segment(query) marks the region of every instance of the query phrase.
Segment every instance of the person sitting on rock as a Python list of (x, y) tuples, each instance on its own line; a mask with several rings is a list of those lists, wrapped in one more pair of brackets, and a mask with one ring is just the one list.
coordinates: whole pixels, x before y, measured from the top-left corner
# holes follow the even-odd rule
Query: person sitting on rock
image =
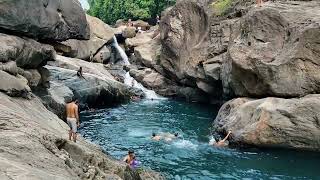
[(93, 62), (93, 54), (91, 50), (90, 52), (89, 61), (92, 62)]
[(226, 143), (226, 142), (229, 137), (231, 133), (231, 132), (230, 130), (224, 139), (217, 142), (213, 144), (214, 146), (219, 147), (224, 147), (229, 145)]
[(129, 150), (128, 152), (128, 156), (127, 154), (123, 160), (123, 162), (128, 163), (126, 164), (130, 165), (134, 159), (135, 155), (133, 150)]
[(82, 68), (81, 66), (77, 72), (77, 76), (80, 78), (81, 78), (85, 79), (82, 72)]
[(163, 138), (159, 135), (156, 135), (156, 133), (152, 133), (152, 138), (150, 139), (157, 141), (159, 141)]
[(128, 26), (129, 27), (133, 27), (133, 24), (131, 19), (128, 19), (127, 27)]
[(139, 168), (140, 162), (137, 160), (135, 155), (134, 155), (131, 162), (130, 163), (130, 168), (135, 169)]
[(75, 100), (70, 103), (69, 102), (66, 106), (67, 122), (70, 128), (69, 133), (69, 139), (71, 142), (72, 138), (74, 142), (76, 142), (77, 136), (77, 129), (80, 125), (79, 116), (79, 101), (77, 100)]

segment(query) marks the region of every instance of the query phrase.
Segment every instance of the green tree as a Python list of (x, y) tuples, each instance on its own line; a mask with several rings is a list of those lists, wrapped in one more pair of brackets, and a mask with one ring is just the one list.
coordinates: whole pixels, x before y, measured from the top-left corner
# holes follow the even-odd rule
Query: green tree
[(91, 15), (97, 17), (101, 19), (105, 22), (109, 24), (113, 24), (119, 19), (126, 19), (124, 20), (131, 19), (136, 20), (138, 19), (147, 20), (151, 18), (155, 18), (158, 14), (159, 16), (163, 10), (168, 7), (174, 5), (175, 0), (89, 0), (90, 8), (91, 9), (87, 12)]

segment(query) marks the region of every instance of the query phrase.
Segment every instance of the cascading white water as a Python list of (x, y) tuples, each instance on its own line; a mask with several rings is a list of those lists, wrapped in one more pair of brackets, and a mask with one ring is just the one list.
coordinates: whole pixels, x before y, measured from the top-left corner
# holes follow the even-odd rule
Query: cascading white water
[[(141, 89), (144, 93), (146, 98), (149, 99), (166, 99), (158, 95), (153, 91), (146, 88), (141, 84), (139, 83), (132, 77), (131, 76), (129, 72), (127, 72), (125, 76), (124, 83), (128, 86), (133, 87), (139, 89)], [(120, 55), (123, 61), (124, 65), (130, 65), (129, 59), (125, 52), (119, 45), (115, 36), (113, 37), (114, 43), (114, 47), (116, 48)]]
[(113, 36), (113, 44), (114, 46), (117, 50), (121, 57), (123, 61), (124, 65), (130, 65), (130, 63), (128, 59), (128, 57), (125, 52), (119, 45), (117, 41), (116, 36)]
[(150, 90), (146, 88), (141, 84), (139, 83), (132, 77), (131, 76), (129, 72), (127, 72), (125, 76), (124, 83), (129, 86), (132, 87), (139, 89), (140, 89), (144, 92), (146, 99), (166, 99), (156, 94), (155, 91), (151, 90)]

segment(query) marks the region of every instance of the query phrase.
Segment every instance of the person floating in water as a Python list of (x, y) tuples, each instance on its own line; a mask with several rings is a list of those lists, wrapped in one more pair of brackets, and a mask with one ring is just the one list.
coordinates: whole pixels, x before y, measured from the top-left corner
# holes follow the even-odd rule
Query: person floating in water
[(70, 103), (69, 102), (66, 106), (67, 120), (67, 122), (70, 128), (69, 133), (69, 140), (72, 140), (72, 138), (74, 142), (76, 142), (77, 136), (77, 129), (80, 125), (79, 118), (79, 114), (78, 110), (79, 102), (78, 100), (75, 100)]
[(151, 139), (156, 141), (160, 141), (162, 138), (162, 136), (155, 134), (157, 133), (152, 133), (152, 138)]
[(179, 134), (177, 133), (172, 134), (168, 133), (165, 135), (165, 136), (164, 140), (168, 142), (173, 140), (177, 138), (178, 138)]
[(85, 79), (82, 72), (82, 68), (81, 66), (77, 72), (77, 76), (80, 78), (81, 78)]
[(174, 139), (178, 138), (179, 134), (177, 133), (172, 134), (170, 133), (166, 133), (158, 135), (155, 133), (153, 133), (152, 136), (152, 140), (159, 141), (163, 139), (164, 140), (168, 142), (173, 140)]
[(230, 131), (229, 131), (225, 138), (221, 140), (220, 139), (217, 143), (214, 139), (214, 142), (211, 144), (217, 147), (224, 147), (229, 145), (226, 143), (226, 142), (232, 132)]
[(127, 163), (129, 165), (130, 167), (130, 165), (135, 158), (134, 159), (135, 155), (133, 150), (129, 150), (128, 153), (123, 160), (123, 162)]

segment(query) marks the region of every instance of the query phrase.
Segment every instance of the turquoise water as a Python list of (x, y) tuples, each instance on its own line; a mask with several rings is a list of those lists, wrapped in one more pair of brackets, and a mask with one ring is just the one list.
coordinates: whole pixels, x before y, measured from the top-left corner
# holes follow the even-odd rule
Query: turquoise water
[[(209, 129), (218, 109), (217, 107), (207, 107), (198, 105), (166, 100), (158, 101), (144, 100), (146, 101), (137, 102), (111, 109), (105, 109), (94, 112), (84, 112), (81, 114), (82, 128), (79, 130), (82, 136), (101, 146), (110, 154), (119, 160), (123, 158), (129, 149), (133, 149), (142, 165), (163, 173), (169, 179), (193, 179), (197, 180), (216, 179), (270, 179), (274, 180), (291, 179), (320, 179), (320, 153), (299, 152), (284, 150), (259, 150), (255, 149), (247, 150), (241, 150), (224, 148), (224, 149), (212, 147), (208, 145), (210, 131)], [(179, 132), (180, 138), (172, 142), (155, 142), (150, 139), (152, 132), (158, 133), (163, 132)]]

